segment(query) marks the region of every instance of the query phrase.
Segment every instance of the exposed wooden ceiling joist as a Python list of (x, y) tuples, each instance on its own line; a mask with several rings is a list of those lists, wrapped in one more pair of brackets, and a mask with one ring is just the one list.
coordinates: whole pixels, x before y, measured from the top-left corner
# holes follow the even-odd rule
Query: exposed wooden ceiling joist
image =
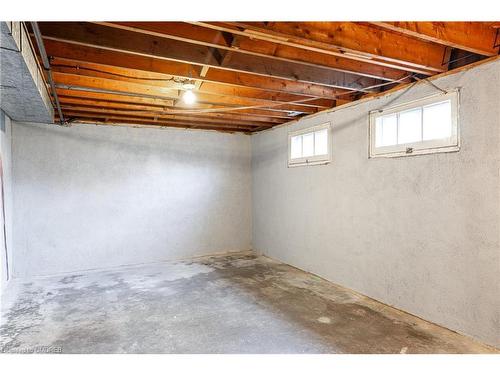
[(252, 38), (204, 27), (198, 25), (179, 22), (103, 22), (99, 24), (144, 33), (150, 35), (169, 38), (187, 42), (245, 54), (265, 57), (285, 62), (298, 62), (312, 66), (327, 68), (338, 71), (351, 73), (372, 78), (390, 81), (398, 80), (406, 74), (398, 69), (394, 69), (374, 64), (369, 64), (343, 57), (327, 55), (304, 49)]
[(213, 28), (222, 31), (230, 32), (287, 45), (334, 55), (378, 65), (429, 75), (447, 70), (442, 64), (442, 59), (444, 52), (444, 47), (438, 44), (420, 40), (367, 26), (362, 24), (350, 22), (202, 22), (196, 22), (197, 25)]
[(339, 94), (345, 94), (347, 90), (340, 90), (331, 87), (256, 75), (213, 68), (208, 69), (203, 77), (202, 73), (204, 67), (196, 66), (185, 63), (141, 56), (63, 42), (45, 39), (45, 47), (49, 56), (74, 62), (89, 62), (98, 64), (132, 69), (142, 71), (166, 74), (186, 79), (190, 78), (204, 81), (238, 86), (259, 88), (264, 90), (327, 98), (332, 98)]
[[(225, 131), (255, 132), (398, 86), (423, 76), (430, 76), (498, 53), (498, 30), (492, 22), (177, 22), (41, 22), (40, 26), (64, 115), (76, 122), (91, 122), (114, 125), (128, 123), (134, 126), (161, 127), (167, 126)], [(185, 90), (193, 89), (197, 98), (196, 104), (186, 104), (181, 99)]]
[(97, 113), (89, 111), (81, 111), (75, 110), (73, 111), (65, 111), (65, 114), (73, 121), (84, 119), (90, 119), (93, 121), (99, 121), (113, 123), (125, 122), (139, 124), (154, 124), (160, 126), (169, 126), (182, 128), (199, 129), (225, 130), (228, 131), (242, 131), (249, 132), (257, 128), (250, 126), (242, 125), (217, 124), (200, 122), (194, 123), (191, 121), (178, 121), (154, 118), (146, 118), (127, 115), (123, 116), (113, 114)]
[(110, 27), (87, 23), (48, 23), (44, 22), (39, 24), (44, 38), (57, 40), (104, 49), (181, 62), (203, 66), (216, 67), (226, 70), (255, 74), (267, 77), (271, 77), (316, 84), (343, 89), (371, 92), (376, 91), (364, 88), (378, 84), (378, 80), (344, 72), (297, 63), (284, 63), (276, 60), (258, 56), (251, 56), (233, 52), (225, 64), (221, 66), (220, 51), (207, 46), (188, 43)]
[[(91, 63), (83, 63), (73, 64), (66, 62), (61, 62), (56, 59), (52, 60), (52, 68), (54, 72), (84, 75), (84, 76), (106, 78), (121, 81), (156, 86), (166, 89), (183, 90), (182, 83), (169, 76), (148, 72), (138, 72), (127, 69), (113, 67), (103, 66)], [(264, 90), (251, 88), (226, 85), (209, 82), (205, 82), (204, 87), (199, 87), (198, 92), (209, 94), (229, 96), (254, 99), (260, 99), (275, 102), (281, 102), (285, 103), (310, 99), (312, 99), (297, 105), (310, 107), (325, 108), (331, 108), (334, 104), (333, 99), (314, 98), (281, 92), (271, 92)]]
[(494, 27), (482, 22), (371, 22), (376, 26), (413, 37), (468, 51), (485, 56), (494, 56), (499, 54), (500, 43), (495, 46), (495, 41), (497, 37), (497, 33)]
[[(54, 72), (53, 75), (57, 83), (57, 87), (67, 88), (76, 87), (90, 88), (119, 93), (121, 92), (135, 94), (153, 98), (159, 98), (179, 100), (180, 96), (179, 91), (174, 89), (167, 89), (151, 85), (120, 81), (112, 79), (88, 76), (80, 74), (74, 74)], [(314, 113), (318, 111), (312, 107), (302, 106), (295, 104), (284, 104), (280, 102), (276, 102), (258, 99), (199, 93), (197, 95), (199, 103), (235, 106), (243, 106), (265, 108), (271, 107), (291, 112)]]
[[(225, 133), (240, 133), (251, 134), (261, 128), (251, 129), (240, 127), (221, 127), (215, 128), (210, 125), (194, 125), (174, 123), (159, 121), (155, 122), (138, 120), (139, 119), (121, 118), (110, 117), (105, 119), (101, 117), (83, 116), (78, 117), (73, 115), (71, 122), (73, 124), (83, 123), (84, 124), (92, 124), (98, 126), (114, 126), (121, 127), (144, 128), (161, 129), (176, 128), (192, 130), (207, 130)], [(57, 116), (55, 120), (58, 120)]]
[(128, 116), (137, 118), (152, 119), (175, 121), (190, 122), (194, 124), (200, 122), (205, 124), (226, 125), (233, 125), (244, 126), (249, 128), (265, 126), (271, 127), (276, 124), (276, 122), (254, 121), (237, 119), (217, 118), (206, 116), (174, 115), (162, 114), (154, 112), (144, 111), (146, 112), (138, 111), (106, 108), (104, 109), (91, 106), (74, 105), (66, 103), (62, 105), (62, 109), (66, 112), (84, 112), (103, 115), (106, 116)]
[[(125, 110), (138, 113), (161, 114), (168, 114), (168, 110), (152, 106), (127, 103), (120, 103), (101, 100), (95, 100), (66, 96), (60, 96), (60, 100), (62, 107), (69, 105), (80, 107), (102, 109)], [(260, 115), (257, 114), (249, 115), (234, 113), (214, 113), (208, 112), (206, 113), (202, 113), (197, 117), (204, 118), (214, 118), (232, 120), (237, 120), (253, 122), (264, 122), (277, 124), (284, 123), (282, 118)]]
[[(166, 116), (165, 118), (173, 118), (180, 115), (171, 115), (164, 111), (158, 110), (158, 108), (145, 106), (137, 106), (130, 104), (119, 104), (100, 101), (93, 101), (64, 97), (61, 100), (61, 104), (62, 108), (91, 108), (105, 112), (105, 111), (109, 110), (109, 114), (113, 111), (122, 111), (131, 113), (148, 115), (149, 117), (157, 115), (161, 117)], [(185, 116), (194, 119), (217, 119), (223, 121), (237, 121), (243, 123), (250, 124), (267, 123), (271, 125), (275, 124), (279, 124), (283, 122), (281, 119), (269, 117), (249, 116), (238, 114), (214, 113), (204, 113), (206, 114), (194, 115), (187, 115)]]
[[(98, 101), (101, 103), (106, 103), (109, 105), (116, 105), (125, 108), (129, 105), (142, 106), (147, 106), (153, 108), (164, 110), (175, 110), (183, 107), (181, 103), (174, 106), (174, 101), (169, 99), (162, 99), (138, 96), (95, 92), (84, 90), (75, 90), (58, 88), (57, 92), (62, 101), (67, 98), (85, 101)], [(271, 109), (254, 109), (236, 110), (227, 113), (244, 114), (253, 117), (267, 117), (279, 119), (283, 121), (293, 120), (295, 118), (284, 111)], [(209, 110), (216, 108), (214, 105), (207, 105), (198, 103), (195, 108)], [(205, 113), (225, 114), (217, 112), (207, 112)], [(185, 110), (193, 107), (184, 106)], [(106, 108), (106, 104), (102, 105)]]

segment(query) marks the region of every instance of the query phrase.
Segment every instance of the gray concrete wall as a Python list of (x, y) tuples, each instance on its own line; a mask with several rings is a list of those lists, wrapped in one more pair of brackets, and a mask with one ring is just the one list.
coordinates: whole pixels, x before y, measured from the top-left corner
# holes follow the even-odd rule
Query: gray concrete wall
[(14, 242), (13, 277), (25, 277), (141, 263), (154, 262), (216, 252), (251, 249), (251, 139), (246, 135), (199, 131), (146, 129), (82, 125), (66, 128), (50, 125), (17, 123), (13, 122), (13, 174), (15, 190), (14, 203)]
[[(253, 248), (272, 257), (324, 277), (334, 282), (452, 329), (472, 336), (492, 345), (500, 346), (500, 180), (499, 176), (500, 124), (500, 60), (463, 72), (446, 76), (433, 82), (446, 89), (461, 87), (459, 122), (462, 146), (460, 152), (384, 159), (368, 159), (368, 112), (390, 103), (401, 103), (438, 93), (430, 85), (422, 83), (405, 93), (399, 92), (347, 108), (301, 120), (288, 126), (260, 133), (252, 137), (253, 193)], [(330, 165), (287, 168), (287, 132), (319, 124), (330, 120), (333, 126), (333, 161)]]
[(2, 166), (2, 177), (3, 201), (0, 201), (0, 291), (6, 287), (11, 271), (11, 265), (8, 261), (12, 256), (12, 164), (11, 141), (11, 120), (4, 112), (0, 110), (0, 155)]

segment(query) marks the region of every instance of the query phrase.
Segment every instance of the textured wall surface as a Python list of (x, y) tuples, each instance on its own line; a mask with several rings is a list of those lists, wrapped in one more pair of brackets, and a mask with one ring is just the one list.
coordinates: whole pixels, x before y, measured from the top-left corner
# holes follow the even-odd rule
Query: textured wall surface
[(13, 123), (13, 175), (15, 188), (14, 201), (14, 242), (15, 250), (13, 262), (14, 277), (24, 277), (131, 264), (152, 262), (223, 251), (246, 250), (251, 247), (251, 141), (249, 136), (198, 131), (144, 129), (82, 125), (66, 128), (49, 125)]
[[(404, 93), (398, 92), (385, 97), (296, 122), (291, 125), (260, 133), (252, 137), (253, 193), (253, 247), (274, 258), (317, 274), (339, 284), (442, 325), (500, 347), (500, 181), (499, 177), (500, 123), (500, 60), (470, 70), (443, 77), (433, 82), (446, 89), (461, 87), (459, 121), (462, 148), (459, 152), (386, 159), (368, 159), (368, 111), (399, 103), (438, 93), (431, 85), (421, 84)], [(319, 124), (327, 121), (332, 122), (333, 160), (330, 165), (287, 168), (287, 132)]]
[[(12, 164), (11, 141), (11, 119), (0, 110), (0, 153), (3, 173), (2, 177), (3, 197), (3, 202), (0, 203), (0, 210), (3, 204), (3, 212), (0, 212), (0, 290), (6, 286), (8, 277), (11, 270), (11, 265), (8, 261), (12, 256)], [(4, 212), (5, 217), (2, 216)]]

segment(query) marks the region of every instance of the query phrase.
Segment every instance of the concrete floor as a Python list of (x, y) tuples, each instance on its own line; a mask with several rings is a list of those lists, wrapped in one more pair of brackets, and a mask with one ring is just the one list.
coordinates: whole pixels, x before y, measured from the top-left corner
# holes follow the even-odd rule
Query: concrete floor
[(0, 352), (117, 353), (487, 353), (496, 351), (470, 339), (341, 288), (315, 276), (278, 262), (246, 252), (150, 265), (138, 266), (63, 276), (39, 278), (32, 281), (12, 283), (3, 299), (0, 332)]

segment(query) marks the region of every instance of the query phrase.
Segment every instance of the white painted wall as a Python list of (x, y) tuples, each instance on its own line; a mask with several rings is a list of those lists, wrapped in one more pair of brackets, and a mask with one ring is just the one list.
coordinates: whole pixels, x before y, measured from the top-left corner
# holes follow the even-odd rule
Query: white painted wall
[[(475, 337), (490, 344), (500, 346), (500, 86), (500, 60), (470, 70), (441, 78), (433, 82), (447, 90), (462, 86), (459, 112), (462, 148), (459, 152), (388, 159), (368, 159), (368, 112), (390, 103), (395, 104), (435, 94), (436, 90), (423, 82), (401, 96), (401, 92), (336, 111), (301, 120), (289, 126), (259, 133), (252, 137), (253, 193), (253, 248), (272, 257), (324, 277), (334, 282), (434, 322)], [(330, 120), (333, 125), (333, 161), (330, 165), (287, 168), (287, 132), (319, 124)]]
[(13, 122), (13, 174), (15, 190), (14, 203), (14, 236), (13, 277), (26, 277), (123, 265), (161, 261), (215, 252), (247, 250), (251, 248), (251, 139), (246, 135), (198, 131), (146, 129), (81, 125), (65, 128), (52, 125), (17, 123)]
[[(2, 177), (4, 199), (2, 203), (0, 200), (0, 292), (6, 287), (9, 275), (11, 272), (11, 263), (7, 262), (12, 258), (12, 164), (11, 141), (11, 119), (5, 113), (0, 110), (0, 154), (3, 172), (3, 179)], [(2, 204), (4, 205), (3, 210), (5, 213), (5, 217), (3, 217)], [(5, 236), (4, 233), (4, 224), (5, 226)]]

